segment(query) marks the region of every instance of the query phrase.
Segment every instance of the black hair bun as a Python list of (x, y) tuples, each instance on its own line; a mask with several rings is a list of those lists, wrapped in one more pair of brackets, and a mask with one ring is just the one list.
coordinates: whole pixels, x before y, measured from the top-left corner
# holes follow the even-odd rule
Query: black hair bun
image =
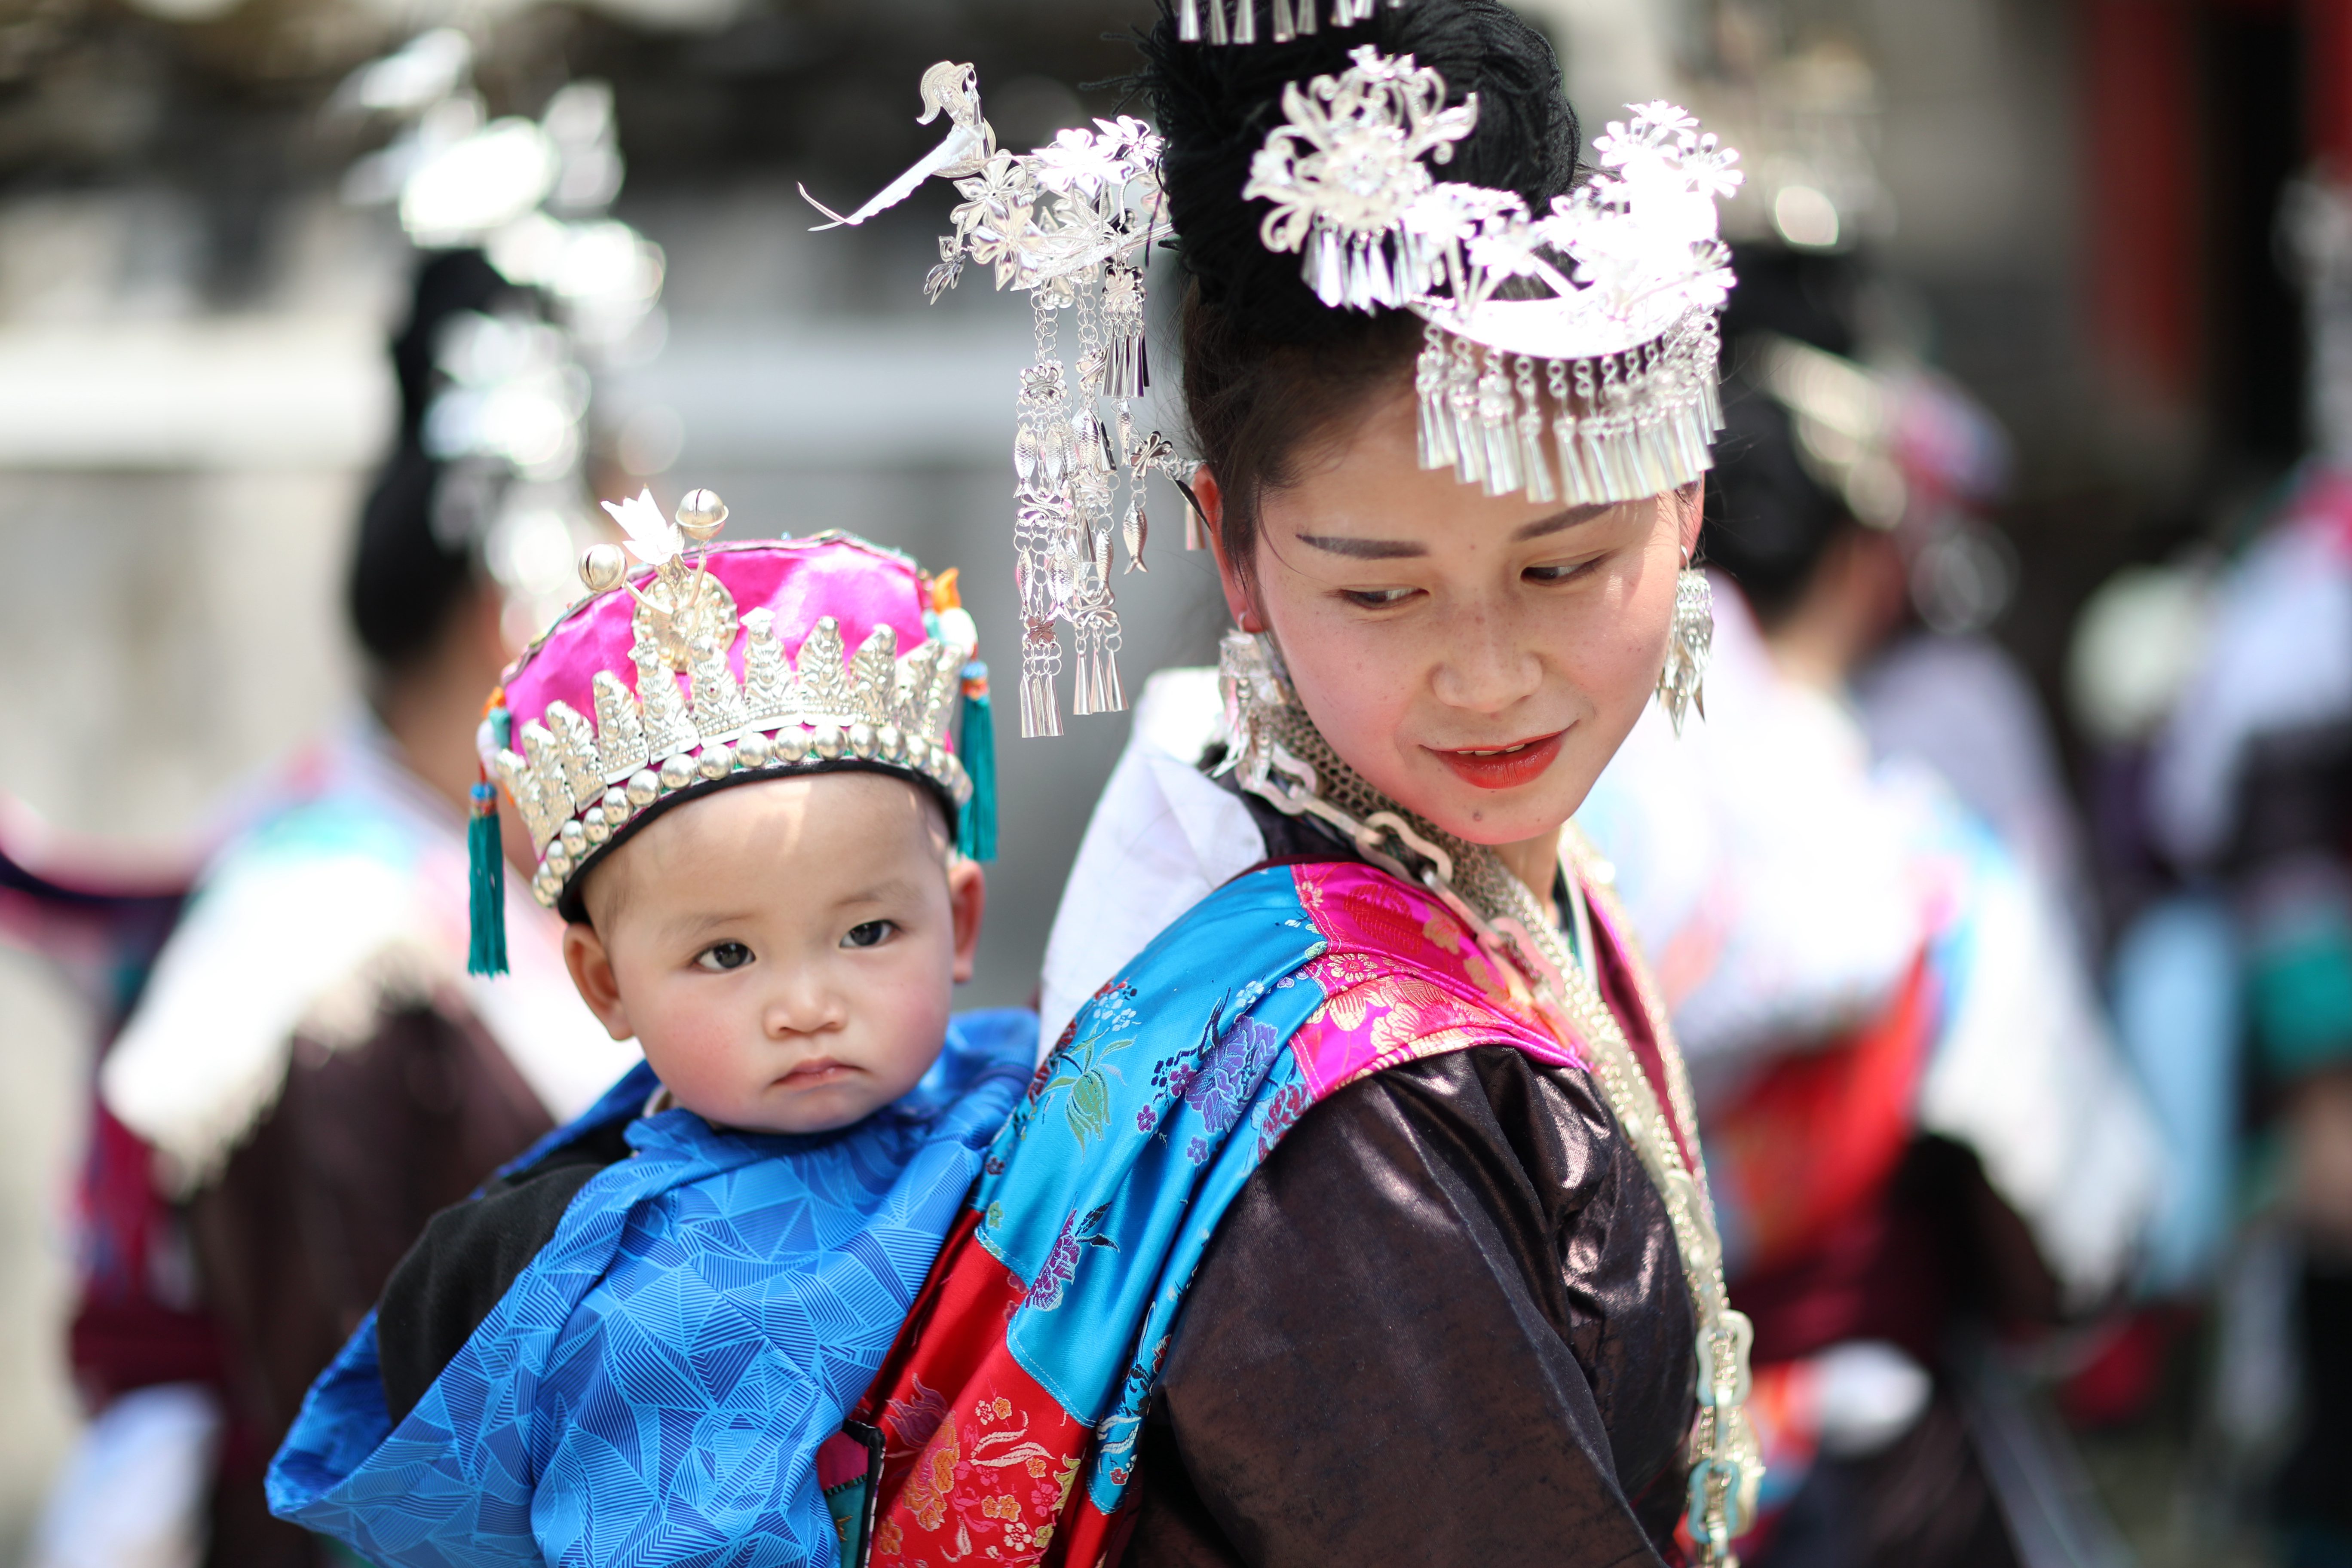
[(1350, 51), (1369, 44), (1388, 56), (1407, 54), (1442, 74), (1450, 105), (1477, 94), (1478, 123), (1439, 174), (1444, 179), (1517, 192), (1538, 211), (1577, 182), (1580, 132), (1553, 48), (1543, 33), (1495, 0), (1408, 0), (1399, 8), (1382, 3), (1370, 19), (1344, 28), (1330, 26), (1286, 44), (1271, 44), (1270, 0), (1242, 0), (1258, 7), (1257, 43), (1243, 47), (1180, 42), (1171, 0), (1162, 0), (1162, 18), (1144, 41), (1143, 85), (1165, 143), (1163, 180), (1180, 255), (1205, 300), (1223, 309), (1240, 331), (1271, 343), (1312, 343), (1344, 333), (1364, 315), (1325, 308), (1304, 283), (1298, 255), (1267, 251), (1258, 231), (1270, 205), (1241, 197), (1253, 157), (1280, 121), (1285, 86), (1347, 69)]
[(364, 502), (346, 589), (346, 606), (353, 632), (366, 656), (380, 668), (400, 668), (428, 651), (476, 577), (471, 548), (484, 502), (479, 483), (455, 483), (450, 467), (426, 455), (421, 431), (439, 381), (435, 360), (445, 327), (461, 312), (492, 310), (516, 292), (477, 249), (431, 254), (415, 274), (410, 316), (390, 348), (400, 394), (401, 424), (393, 452)]

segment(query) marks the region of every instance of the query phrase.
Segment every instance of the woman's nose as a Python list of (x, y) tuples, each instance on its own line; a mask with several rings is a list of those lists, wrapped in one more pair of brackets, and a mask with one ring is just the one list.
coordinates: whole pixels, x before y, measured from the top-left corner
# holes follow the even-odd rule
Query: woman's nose
[(1445, 705), (1484, 714), (1499, 714), (1536, 692), (1542, 681), (1542, 661), (1530, 638), (1518, 636), (1510, 617), (1481, 611), (1450, 629), (1431, 681), (1433, 693)]

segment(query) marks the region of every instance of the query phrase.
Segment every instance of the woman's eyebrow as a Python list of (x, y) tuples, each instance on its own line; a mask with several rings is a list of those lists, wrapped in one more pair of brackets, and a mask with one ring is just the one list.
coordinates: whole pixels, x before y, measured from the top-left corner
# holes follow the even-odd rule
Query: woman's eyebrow
[(1571, 507), (1552, 515), (1523, 525), (1513, 535), (1514, 542), (1523, 542), (1566, 530), (1595, 518), (1611, 510), (1608, 503), (1596, 503)]
[[(1387, 560), (1423, 557), (1430, 553), (1427, 545), (1417, 542), (1300, 533), (1296, 536), (1300, 542), (1329, 553), (1358, 560)], [(1575, 506), (1521, 526), (1512, 535), (1513, 542), (1528, 541), (1575, 527), (1611, 510), (1607, 502)]]
[(1416, 542), (1355, 538), (1344, 536), (1320, 536), (1302, 533), (1296, 536), (1299, 542), (1327, 552), (1359, 560), (1386, 560), (1425, 556), (1429, 552), (1425, 545)]

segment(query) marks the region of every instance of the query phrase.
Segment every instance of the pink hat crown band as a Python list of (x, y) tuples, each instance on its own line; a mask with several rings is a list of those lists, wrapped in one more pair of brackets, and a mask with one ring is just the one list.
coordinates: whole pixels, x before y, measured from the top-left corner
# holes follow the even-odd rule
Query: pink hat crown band
[[(485, 733), (485, 762), (528, 826), (539, 863), (531, 890), (541, 904), (555, 907), (582, 869), (641, 816), (683, 790), (793, 770), (862, 763), (913, 774), (961, 806), (974, 789), (951, 742), (960, 685), (978, 639), (949, 579), (934, 584), (906, 558), (841, 533), (688, 551), (646, 500), (616, 511), (644, 567), (633, 573), (617, 546), (597, 545), (583, 561), (583, 576), (596, 592), (555, 625), (511, 670), (499, 696), (509, 734)], [(702, 498), (706, 540), (725, 512), (713, 496), (696, 491), (679, 512), (690, 533)]]

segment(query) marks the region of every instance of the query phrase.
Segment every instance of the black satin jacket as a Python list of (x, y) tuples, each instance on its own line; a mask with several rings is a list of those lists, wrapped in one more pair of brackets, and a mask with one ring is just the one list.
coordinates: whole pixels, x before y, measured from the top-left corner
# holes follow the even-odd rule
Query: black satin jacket
[[(1664, 1206), (1591, 1079), (1498, 1047), (1465, 1050), (1385, 1070), (1339, 1091), (1307, 1113), (1248, 1183), (1222, 1223), (1190, 1292), (1141, 1446), (1139, 1519), (1124, 1562), (1134, 1568), (1345, 1563), (1580, 1568), (1677, 1561), (1672, 1537), (1684, 1503), (1683, 1448), (1695, 1412), (1694, 1315)], [(1276, 860), (1339, 858), (1331, 841), (1250, 801)]]

